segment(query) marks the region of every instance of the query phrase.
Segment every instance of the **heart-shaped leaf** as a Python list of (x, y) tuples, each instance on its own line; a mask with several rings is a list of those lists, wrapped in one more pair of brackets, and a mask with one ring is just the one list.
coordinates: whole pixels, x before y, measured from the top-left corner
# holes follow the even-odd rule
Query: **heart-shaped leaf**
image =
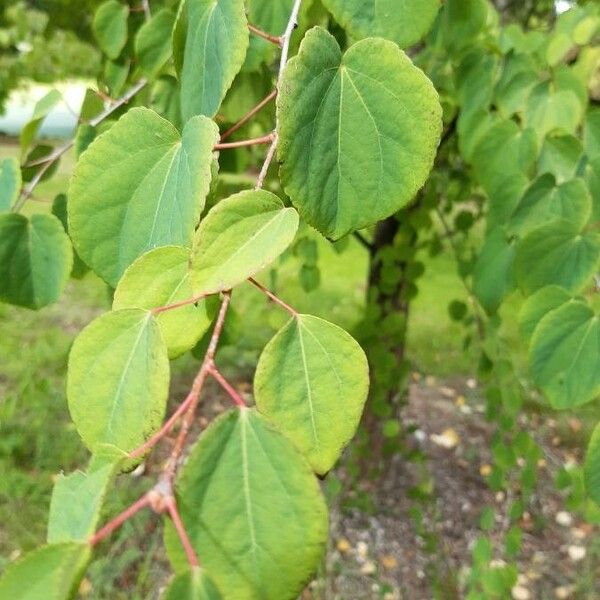
[(372, 1), (358, 0), (323, 0), (324, 4), (334, 16), (337, 22), (350, 32), (354, 38), (361, 38), (373, 36), (386, 38), (397, 43), (402, 48), (408, 47), (419, 41), (429, 30), (432, 26), (440, 6), (440, 0), (376, 0)]
[[(131, 308), (150, 309), (167, 306), (190, 299), (194, 296), (189, 275), (190, 250), (180, 247), (168, 246), (153, 250), (143, 255), (128, 268), (116, 288), (113, 303), (113, 310)], [(169, 357), (174, 358), (193, 348), (196, 343), (209, 328), (215, 313), (214, 303), (202, 300), (196, 303), (160, 313), (156, 318), (160, 326), (162, 334), (169, 351)]]
[(263, 269), (275, 260), (293, 242), (298, 226), (298, 215), (294, 209), (284, 207), (280, 199), (272, 193), (262, 190), (247, 190), (234, 195), (218, 203), (202, 221), (196, 233), (191, 263), (191, 277), (194, 294), (210, 294), (230, 289)]
[(182, 0), (173, 38), (175, 62), (179, 72), (181, 84), (181, 110), (184, 122), (196, 115), (215, 116), (226, 93), (244, 62), (249, 41), (249, 33), (245, 11), (244, 0)]
[(92, 27), (95, 36), (103, 52), (111, 59), (115, 59), (119, 56), (127, 41), (128, 29), (127, 22), (129, 14), (129, 8), (127, 4), (119, 2), (116, 0), (108, 0), (98, 7), (94, 16)]
[(174, 13), (167, 9), (163, 9), (154, 14), (151, 19), (142, 25), (138, 31), (135, 38), (135, 49), (139, 62), (139, 66), (145, 74), (151, 77), (155, 76), (161, 69), (170, 57), (172, 52), (172, 44), (171, 39), (175, 21), (175, 17)]
[(94, 456), (86, 473), (78, 471), (66, 476), (59, 474), (54, 485), (50, 507), (47, 539), (48, 543), (77, 542), (86, 542), (93, 533), (97, 524), (105, 495), (115, 475), (119, 461), (112, 458), (99, 457)]
[(197, 568), (176, 575), (169, 585), (163, 596), (163, 600), (222, 600), (222, 596), (212, 581), (203, 570)]
[(278, 95), (279, 151), (282, 181), (286, 192), (303, 217), (326, 236), (336, 240), (349, 232), (368, 226), (392, 214), (410, 202), (424, 183), (432, 167), (441, 131), (441, 109), (437, 94), (427, 78), (394, 43), (380, 39), (369, 39), (356, 43), (343, 56), (335, 38), (322, 28), (316, 26), (307, 33), (300, 47), (299, 54), (288, 63)]
[(87, 544), (66, 543), (47, 545), (27, 554), (23, 558), (8, 566), (0, 581), (0, 598), (8, 600), (70, 600), (76, 591), (91, 553), (90, 548)]
[[(233, 600), (294, 600), (317, 568), (322, 556), (327, 536), (327, 511), (316, 480), (308, 464), (289, 441), (253, 409), (243, 409), (229, 412), (215, 420), (202, 435), (180, 472), (176, 485), (177, 498), (185, 528), (204, 567), (214, 580), (224, 597)], [(167, 545), (176, 566), (185, 565), (185, 556), (180, 560), (177, 539), (169, 528)]]
[(565, 289), (555, 285), (551, 285), (540, 289), (528, 298), (522, 306), (519, 316), (519, 329), (524, 338), (529, 339), (533, 334), (538, 324), (548, 313), (569, 301), (572, 297), (570, 293)]
[(159, 325), (150, 312), (137, 309), (128, 309), (105, 314), (96, 319), (81, 332), (74, 342), (69, 359), (67, 394), (71, 416), (83, 440), (92, 451), (105, 445), (113, 446), (124, 452), (129, 452), (143, 443), (161, 424), (165, 410), (169, 384), (169, 365), (166, 346), (162, 338)]
[(169, 245), (189, 246), (209, 189), (211, 174), (212, 150), (218, 138), (218, 129), (212, 121), (204, 117), (196, 117), (188, 122), (181, 137), (170, 123), (151, 110), (135, 107), (90, 145), (76, 165), (69, 192), (69, 231), (80, 256), (94, 271), (114, 287), (127, 267), (137, 258), (152, 248)]
[(59, 220), (52, 215), (35, 214), (29, 219), (19, 214), (12, 213), (0, 215), (0, 300), (33, 309), (38, 309), (57, 301), (68, 279), (73, 263), (73, 254), (71, 244)]
[(298, 315), (279, 331), (264, 349), (257, 367), (254, 384), (257, 408), (286, 434), (306, 456), (317, 473), (324, 474), (332, 468), (345, 446), (355, 433), (361, 417), (369, 386), (368, 364), (364, 352), (355, 340), (342, 329), (319, 318), (308, 315)]
[(560, 306), (546, 315), (539, 323), (534, 332), (530, 345), (529, 360), (534, 381), (542, 390), (552, 406), (556, 409), (572, 408), (590, 401), (600, 394), (600, 366), (597, 361), (600, 354), (600, 319), (588, 305), (581, 301), (571, 301)]
[(560, 219), (564, 219), (572, 223), (576, 227), (581, 228), (587, 223), (591, 215), (592, 207), (592, 199), (584, 180), (577, 178), (556, 186), (554, 175), (546, 174), (537, 179), (528, 189), (511, 216), (508, 228), (511, 232), (522, 235), (546, 223)]
[(518, 285), (527, 295), (542, 287), (553, 284), (561, 286), (570, 292), (579, 292), (595, 273), (600, 257), (600, 235), (593, 232), (584, 232), (574, 223), (561, 218), (531, 231), (518, 245), (515, 267)]

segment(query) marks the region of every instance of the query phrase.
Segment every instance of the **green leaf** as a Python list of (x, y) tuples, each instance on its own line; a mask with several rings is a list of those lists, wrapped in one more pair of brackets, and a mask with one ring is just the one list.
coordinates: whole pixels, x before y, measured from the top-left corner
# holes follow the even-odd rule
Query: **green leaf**
[(537, 144), (535, 132), (530, 129), (522, 131), (513, 120), (499, 122), (492, 126), (482, 137), (475, 149), (473, 156), (473, 165), (477, 178), (489, 196), (505, 186), (507, 181), (513, 180), (528, 175), (532, 172), (537, 160)]
[(71, 244), (59, 220), (52, 215), (42, 214), (33, 214), (30, 220), (19, 214), (12, 213), (0, 215), (0, 300), (16, 305), (34, 309), (38, 309), (57, 301), (68, 279), (73, 263), (73, 256)]
[(328, 473), (339, 457), (344, 447), (354, 435), (360, 421), (369, 386), (369, 370), (366, 356), (356, 341), (342, 329), (321, 319), (308, 315), (298, 315), (279, 331), (266, 346), (259, 360), (254, 381), (255, 397), (258, 410), (277, 426), (306, 455), (314, 470), (320, 474)]
[(600, 157), (600, 108), (591, 108), (586, 115), (584, 125), (584, 140), (585, 152), (591, 158)]
[(76, 591), (91, 553), (89, 546), (85, 544), (61, 544), (47, 545), (27, 554), (21, 559), (16, 562), (9, 564), (4, 574), (0, 580), (0, 598), (8, 600), (69, 600)]
[(546, 174), (537, 179), (526, 192), (510, 218), (508, 228), (512, 232), (522, 235), (546, 223), (561, 219), (568, 221), (580, 229), (587, 223), (591, 215), (592, 207), (592, 199), (583, 179), (574, 179), (557, 186), (554, 176), (550, 174)]
[(554, 67), (563, 61), (574, 46), (574, 44), (570, 36), (564, 33), (554, 33), (550, 38), (546, 53), (546, 60), (550, 66)]
[(524, 338), (529, 339), (533, 335), (534, 331), (538, 324), (544, 316), (570, 300), (572, 296), (568, 291), (561, 287), (555, 285), (551, 285), (540, 289), (528, 298), (522, 306), (519, 316), (519, 329)]
[(49, 92), (41, 99), (36, 104), (31, 119), (22, 129), (20, 133), (20, 138), (21, 158), (23, 161), (26, 157), (30, 148), (38, 133), (42, 123), (55, 106), (62, 100), (62, 94), (57, 90), (54, 89)]
[(492, 314), (496, 312), (504, 299), (514, 288), (514, 280), (513, 267), (515, 255), (515, 244), (507, 236), (503, 228), (495, 228), (488, 233), (475, 265), (473, 276), (473, 289), (477, 298), (487, 313)]
[(202, 221), (196, 233), (191, 262), (191, 277), (194, 294), (210, 294), (230, 289), (263, 269), (272, 262), (292, 243), (298, 227), (298, 215), (294, 209), (284, 207), (280, 199), (272, 193), (261, 190), (245, 190), (218, 203)]
[(171, 39), (175, 21), (175, 16), (173, 12), (167, 9), (162, 9), (152, 16), (152, 18), (141, 26), (135, 37), (135, 51), (138, 58), (140, 68), (147, 76), (152, 77), (159, 73), (172, 54), (172, 43)]
[(22, 182), (19, 161), (13, 157), (9, 157), (0, 161), (0, 213), (9, 211), (17, 200), (21, 189)]
[(100, 114), (104, 109), (104, 102), (98, 92), (98, 91), (91, 88), (87, 88), (82, 103), (79, 116), (81, 122), (89, 121)]
[(583, 153), (583, 146), (581, 141), (576, 137), (569, 135), (548, 135), (544, 141), (538, 163), (538, 171), (540, 174), (547, 173), (552, 173), (556, 178), (559, 183), (570, 180), (576, 175)]
[[(293, 600), (297, 597), (316, 570), (322, 557), (327, 537), (327, 510), (317, 482), (308, 464), (289, 441), (253, 409), (242, 409), (229, 412), (215, 420), (202, 435), (179, 474), (176, 489), (180, 511), (186, 529), (202, 563), (225, 597), (232, 600)], [(167, 534), (167, 543), (173, 557), (177, 539)]]
[(411, 46), (420, 40), (429, 30), (432, 26), (440, 6), (440, 0), (376, 0), (368, 3), (363, 0), (322, 0), (324, 4), (338, 22), (355, 38), (362, 38), (374, 36), (386, 38), (396, 43), (403, 48)]
[(536, 328), (530, 344), (529, 361), (534, 382), (545, 394), (553, 408), (558, 409), (572, 408), (593, 400), (600, 392), (600, 366), (597, 361), (600, 354), (600, 319), (588, 305), (581, 301), (572, 301), (566, 303), (547, 314), (540, 322)]
[(576, 94), (568, 89), (560, 89), (556, 91), (552, 91), (549, 83), (545, 82), (536, 86), (531, 92), (525, 114), (525, 127), (530, 128), (536, 132), (540, 141), (550, 132), (556, 129), (569, 134), (575, 134), (583, 116), (583, 108)]
[(600, 155), (587, 164), (585, 170), (585, 179), (592, 197), (593, 206), (592, 207), (592, 215), (591, 222), (596, 222), (600, 221)]
[(93, 451), (104, 445), (109, 445), (128, 453), (142, 444), (160, 425), (164, 416), (169, 384), (169, 365), (166, 347), (161, 335), (159, 325), (150, 312), (137, 309), (128, 309), (105, 314), (96, 319), (83, 330), (76, 339), (70, 352), (67, 383), (67, 394), (70, 412), (77, 429), (87, 446)]
[(129, 12), (129, 7), (116, 0), (108, 0), (99, 6), (94, 15), (92, 26), (93, 32), (99, 44), (101, 49), (109, 58), (114, 60), (119, 56), (127, 41), (127, 23)]
[(446, 0), (443, 6), (440, 16), (440, 33), (444, 48), (452, 52), (456, 52), (473, 41), (473, 39), (485, 26), (488, 14), (488, 7), (485, 0)]
[(593, 433), (588, 447), (584, 469), (586, 485), (589, 496), (600, 506), (600, 422), (596, 427)]
[(203, 570), (196, 568), (196, 569), (184, 572), (174, 577), (164, 594), (163, 600), (222, 600), (222, 596), (212, 581)]
[(196, 115), (214, 116), (218, 110), (225, 95), (244, 62), (249, 41), (249, 32), (245, 13), (244, 0), (183, 0), (174, 33), (174, 48), (175, 62), (179, 72), (181, 84), (181, 109), (184, 122)]
[[(66, 194), (58, 194), (53, 201), (52, 206), (52, 214), (58, 218), (62, 224), (65, 231), (68, 235), (67, 197)], [(76, 251), (72, 250), (73, 254), (73, 265), (71, 271), (71, 277), (77, 279), (81, 279), (89, 270), (86, 264), (80, 258)]]
[(108, 460), (103, 457), (93, 457), (87, 473), (78, 471), (66, 476), (59, 474), (55, 483), (51, 499), (47, 539), (48, 543), (77, 542), (86, 542), (94, 532), (100, 515), (100, 511), (108, 488), (112, 481), (118, 466), (118, 461)]
[[(141, 256), (126, 270), (115, 291), (113, 303), (113, 310), (130, 308), (151, 309), (169, 305), (188, 300), (194, 296), (189, 278), (189, 268), (190, 252), (187, 248), (169, 246), (156, 249)], [(203, 300), (196, 304), (192, 304), (160, 313), (156, 317), (169, 352), (169, 358), (174, 358), (193, 348), (208, 329), (214, 316), (214, 306)]]
[(194, 230), (203, 209), (211, 178), (212, 149), (218, 139), (218, 129), (212, 121), (204, 117), (197, 117), (188, 122), (181, 137), (172, 125), (151, 110), (135, 107), (91, 144), (76, 165), (70, 188), (68, 205), (70, 233), (78, 253), (94, 271), (114, 287), (127, 267), (137, 258), (152, 248), (170, 245), (190, 246)]
[(317, 26), (308, 32), (301, 44), (299, 54), (287, 64), (277, 101), (279, 121), (279, 156), (284, 189), (303, 217), (326, 236), (337, 240), (350, 231), (360, 229), (392, 214), (410, 202), (426, 180), (432, 166), (441, 131), (441, 109), (437, 95), (430, 81), (394, 43), (379, 39), (369, 39), (356, 43), (343, 56), (334, 37)]
[(593, 232), (582, 232), (578, 226), (569, 221), (560, 219), (542, 226), (530, 232), (518, 245), (515, 267), (518, 285), (528, 295), (542, 287), (554, 284), (561, 286), (571, 292), (578, 292), (586, 284), (596, 271), (600, 254), (600, 235)]

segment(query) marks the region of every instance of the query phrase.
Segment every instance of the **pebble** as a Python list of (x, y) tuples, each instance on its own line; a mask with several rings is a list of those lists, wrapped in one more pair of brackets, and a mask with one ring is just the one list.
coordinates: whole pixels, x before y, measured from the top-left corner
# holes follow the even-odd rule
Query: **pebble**
[(459, 436), (455, 430), (449, 427), (440, 434), (431, 434), (430, 437), (431, 441), (435, 444), (446, 449), (452, 449), (456, 447), (461, 441)]
[(435, 377), (431, 376), (427, 376), (425, 379), (425, 385), (430, 388), (435, 386), (437, 381)]
[(356, 549), (358, 557), (364, 559), (367, 557), (368, 553), (368, 544), (362, 541), (359, 541), (356, 545)]
[(586, 551), (585, 547), (572, 545), (566, 549), (570, 559), (574, 562), (578, 562), (584, 559), (586, 555)]
[(440, 394), (444, 397), (450, 399), (455, 398), (457, 394), (456, 390), (446, 386), (440, 386), (439, 389)]
[(337, 543), (336, 546), (338, 551), (344, 554), (350, 551), (351, 547), (351, 545), (349, 541), (345, 538), (340, 538)]
[(531, 595), (528, 589), (520, 585), (517, 585), (512, 588), (512, 598), (515, 600), (531, 600)]
[(373, 575), (376, 571), (376, 565), (371, 561), (367, 561), (362, 565), (360, 570), (361, 574), (369, 576), (369, 575)]
[(573, 519), (570, 513), (564, 511), (560, 511), (556, 513), (555, 518), (555, 522), (562, 526), (567, 527), (571, 526)]
[(561, 586), (557, 587), (554, 591), (555, 597), (559, 600), (566, 600), (571, 598), (576, 589), (574, 585), (569, 585), (565, 586)]

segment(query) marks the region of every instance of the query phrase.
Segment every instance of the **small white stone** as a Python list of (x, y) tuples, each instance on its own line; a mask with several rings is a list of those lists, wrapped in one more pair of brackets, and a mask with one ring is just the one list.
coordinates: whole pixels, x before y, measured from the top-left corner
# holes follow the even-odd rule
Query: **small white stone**
[(515, 600), (531, 600), (531, 595), (528, 589), (519, 585), (517, 585), (512, 588), (512, 598)]
[(580, 546), (570, 545), (567, 550), (569, 557), (573, 562), (578, 562), (584, 559), (586, 555), (586, 551), (585, 547)]
[(554, 591), (555, 597), (559, 600), (567, 600), (572, 597), (572, 596), (575, 591), (575, 586), (571, 585), (563, 586), (556, 587)]
[(366, 561), (362, 566), (360, 570), (361, 574), (369, 576), (369, 575), (373, 575), (376, 571), (376, 565), (371, 561)]
[(368, 554), (368, 544), (363, 541), (359, 541), (356, 545), (356, 550), (357, 554), (359, 557), (365, 559)]
[(416, 430), (415, 430), (413, 435), (419, 442), (423, 442), (425, 441), (427, 436), (425, 432), (419, 429), (418, 429)]
[(559, 511), (555, 516), (555, 520), (558, 524), (562, 526), (567, 527), (571, 526), (573, 519), (570, 513), (566, 511)]

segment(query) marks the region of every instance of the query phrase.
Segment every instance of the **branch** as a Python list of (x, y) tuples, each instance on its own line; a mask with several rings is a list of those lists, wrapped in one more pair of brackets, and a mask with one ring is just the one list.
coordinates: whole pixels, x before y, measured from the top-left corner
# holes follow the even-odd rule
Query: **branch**
[(375, 248), (373, 244), (366, 239), (359, 231), (354, 231), (353, 235), (362, 246), (366, 248), (369, 252), (373, 252)]
[[(32, 166), (38, 164), (42, 165), (29, 184), (22, 189), (20, 196), (13, 208), (13, 212), (19, 212), (25, 203), (31, 196), (34, 190), (40, 182), (44, 175), (57, 160), (73, 147), (74, 143), (74, 139), (72, 139), (64, 145), (58, 148), (46, 157), (32, 163), (26, 166)], [(121, 97), (97, 116), (89, 121), (89, 125), (95, 127), (101, 123), (119, 108), (127, 103), (148, 84), (146, 79), (142, 79), (136, 84)]]
[(213, 149), (216, 151), (221, 150), (237, 148), (263, 144), (268, 144), (273, 142), (274, 138), (274, 134), (272, 133), (267, 135), (256, 138), (234, 142), (226, 143), (219, 143), (215, 145)]
[(160, 441), (163, 437), (169, 433), (182, 415), (187, 411), (194, 399), (194, 394), (191, 390), (187, 397), (169, 419), (157, 433), (152, 436), (143, 444), (129, 453), (129, 458), (136, 459), (142, 457)]
[(173, 480), (182, 454), (185, 446), (186, 439), (193, 422), (201, 391), (211, 368), (214, 362), (214, 358), (219, 340), (221, 335), (226, 315), (230, 302), (231, 296), (230, 292), (224, 292), (223, 298), (210, 342), (204, 359), (200, 369), (193, 383), (190, 394), (192, 398), (187, 406), (178, 436), (170, 456), (165, 466), (163, 478), (170, 486)]
[(289, 50), (292, 34), (298, 23), (298, 16), (302, 0), (295, 0), (290, 17), (282, 38), (282, 50), (278, 75), (277, 82), (277, 87), (279, 88), (283, 73), (288, 60)]
[[(284, 32), (281, 38), (281, 43), (282, 49), (276, 85), (277, 93), (279, 90), (282, 78), (288, 60), (291, 38), (294, 30), (297, 26), (298, 16), (302, 0), (295, 0), (289, 19)], [(278, 143), (277, 130), (278, 132), (278, 122), (276, 118), (274, 133), (271, 145), (259, 174), (255, 188), (257, 190), (262, 188), (267, 175), (270, 164), (274, 158)]]
[(270, 94), (254, 107), (243, 117), (235, 124), (224, 133), (221, 136), (220, 141), (222, 142), (240, 128), (275, 98), (277, 94), (277, 90), (275, 88)]
[(150, 494), (146, 494), (139, 499), (99, 530), (90, 538), (89, 543), (93, 547), (110, 535), (126, 521), (142, 509), (150, 505)]
[(253, 278), (249, 278), (248, 281), (266, 295), (267, 297), (290, 313), (293, 317), (297, 317), (299, 313), (293, 308), (282, 300), (272, 292), (265, 287)]
[(209, 296), (211, 294), (202, 294), (176, 303), (163, 306), (152, 309), (153, 315), (157, 315), (164, 312), (180, 308), (181, 307), (196, 303)]
[(149, 0), (142, 0), (142, 6), (144, 14), (146, 21), (150, 20), (151, 16), (151, 12), (149, 2)]
[(271, 163), (275, 155), (278, 143), (278, 136), (275, 131), (273, 140), (265, 158), (265, 160), (261, 168), (255, 187), (256, 190), (260, 190), (263, 186)]
[(208, 370), (211, 375), (228, 394), (237, 406), (243, 408), (247, 407), (246, 403), (243, 399), (233, 387), (219, 371), (213, 363), (208, 368)]
[(282, 46), (282, 38), (279, 36), (275, 36), (267, 33), (249, 23), (248, 22), (248, 27), (251, 32), (260, 37), (278, 46)]
[(199, 567), (199, 561), (192, 544), (186, 531), (178, 510), (175, 498), (172, 496), (166, 499), (166, 508), (172, 520), (188, 559), (188, 561), (193, 568)]

